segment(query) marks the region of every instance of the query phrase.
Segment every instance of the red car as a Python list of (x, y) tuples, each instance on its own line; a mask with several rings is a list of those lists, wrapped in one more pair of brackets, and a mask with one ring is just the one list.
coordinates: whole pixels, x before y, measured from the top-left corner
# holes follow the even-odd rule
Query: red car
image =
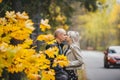
[(109, 68), (111, 65), (116, 66), (120, 66), (120, 46), (112, 46), (108, 47), (104, 53), (105, 54), (104, 57), (104, 66), (105, 68)]

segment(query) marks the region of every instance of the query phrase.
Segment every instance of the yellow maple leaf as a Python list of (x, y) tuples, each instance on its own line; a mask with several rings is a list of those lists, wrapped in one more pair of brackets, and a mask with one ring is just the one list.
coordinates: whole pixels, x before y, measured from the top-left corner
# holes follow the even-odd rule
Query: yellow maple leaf
[(46, 29), (50, 29), (51, 28), (49, 24), (48, 25), (49, 20), (47, 19), (43, 20), (42, 18), (40, 25), (41, 31), (43, 31), (43, 33)]
[(26, 14), (28, 13), (22, 12), (24, 13), (17, 12), (16, 14), (17, 18), (22, 19), (28, 19), (30, 17)]
[(62, 67), (68, 66), (69, 62), (66, 56), (62, 55), (58, 55), (55, 59), (53, 65), (52, 66), (54, 67), (58, 65), (60, 65)]
[(45, 71), (44, 69), (42, 72), (42, 80), (55, 80), (55, 71), (52, 69)]
[(16, 18), (16, 16), (15, 11), (9, 11), (11, 12), (7, 11), (6, 14), (6, 18), (8, 18), (11, 22), (11, 20), (15, 22), (18, 20), (14, 18)]

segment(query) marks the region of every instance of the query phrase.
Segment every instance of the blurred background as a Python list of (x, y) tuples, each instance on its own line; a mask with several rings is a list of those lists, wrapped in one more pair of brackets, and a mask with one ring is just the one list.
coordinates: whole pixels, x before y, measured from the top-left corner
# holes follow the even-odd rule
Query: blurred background
[[(23, 12), (25, 11), (27, 13), (34, 23), (34, 25), (35, 29), (31, 35), (31, 37), (34, 41), (34, 42), (33, 46), (37, 46), (35, 51), (38, 51), (44, 47), (43, 43), (39, 42), (41, 41), (36, 41), (36, 38), (42, 33), (43, 33), (40, 29), (40, 22), (43, 18), (43, 20), (48, 19), (50, 24), (52, 28), (52, 30), (44, 33), (51, 33), (53, 33), (56, 28), (63, 28), (68, 31), (69, 30), (74, 30), (79, 32), (80, 34), (80, 39), (81, 37), (80, 43), (81, 49), (83, 49), (81, 54), (85, 63), (84, 68), (79, 72), (81, 77), (81, 80), (120, 80), (120, 75), (119, 77), (120, 72), (120, 68), (116, 67), (114, 69), (114, 67), (107, 69), (105, 68), (108, 68), (109, 64), (106, 60), (110, 61), (110, 60), (116, 64), (120, 64), (120, 55), (109, 56), (109, 50), (105, 48), (107, 48), (110, 46), (120, 45), (120, 0), (0, 0), (0, 17), (4, 17), (7, 10), (8, 11)], [(16, 73), (12, 75), (10, 74), (13, 78), (10, 77), (11, 80), (21, 80), (20, 76), (21, 77), (25, 76), (24, 75), (20, 73), (16, 74)], [(2, 78), (0, 76), (0, 80), (8, 80), (8, 77), (5, 76), (9, 74), (7, 74), (4, 70)], [(1, 58), (0, 63), (4, 63)], [(13, 45), (16, 41), (12, 40)], [(17, 41), (17, 43), (17, 44), (22, 42)], [(1, 64), (0, 65), (0, 69), (2, 69)], [(87, 49), (88, 51), (85, 50)], [(120, 50), (119, 48), (118, 51)], [(106, 49), (106, 54), (105, 52)], [(9, 64), (9, 59), (8, 62)], [(7, 79), (2, 79), (5, 78)]]
[[(37, 29), (39, 28), (40, 20), (43, 19), (49, 19), (49, 23), (52, 27), (53, 30), (52, 31), (59, 27), (62, 27), (67, 30), (74, 30), (79, 31), (79, 32), (81, 36), (81, 48), (84, 49), (88, 49), (103, 50), (107, 47), (111, 45), (119, 45), (120, 43), (120, 4), (120, 0), (0, 0), (0, 17), (2, 17), (4, 16), (6, 11), (13, 11), (13, 10), (17, 12), (19, 11), (22, 12), (24, 11), (28, 13), (28, 14), (35, 24), (33, 25), (37, 28), (36, 29), (31, 36), (34, 40), (40, 33), (41, 35), (41, 30)], [(40, 44), (38, 44), (40, 42), (37, 42), (37, 46), (40, 47)]]

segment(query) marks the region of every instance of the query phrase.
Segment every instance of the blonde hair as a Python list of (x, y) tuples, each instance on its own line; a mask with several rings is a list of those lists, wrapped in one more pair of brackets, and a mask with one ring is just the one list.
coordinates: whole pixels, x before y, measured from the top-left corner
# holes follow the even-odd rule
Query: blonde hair
[(69, 38), (71, 38), (73, 43), (79, 46), (80, 46), (80, 37), (79, 32), (75, 31), (69, 31), (68, 30), (67, 35), (71, 37)]

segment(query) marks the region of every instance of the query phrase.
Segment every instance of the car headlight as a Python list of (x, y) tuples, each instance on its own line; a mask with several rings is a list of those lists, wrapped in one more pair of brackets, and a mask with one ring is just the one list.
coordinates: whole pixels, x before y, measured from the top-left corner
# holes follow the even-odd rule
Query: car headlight
[(116, 61), (117, 60), (113, 57), (108, 56), (107, 60), (108, 58), (108, 60), (112, 60)]
[(110, 60), (112, 58), (108, 56), (107, 59)]

